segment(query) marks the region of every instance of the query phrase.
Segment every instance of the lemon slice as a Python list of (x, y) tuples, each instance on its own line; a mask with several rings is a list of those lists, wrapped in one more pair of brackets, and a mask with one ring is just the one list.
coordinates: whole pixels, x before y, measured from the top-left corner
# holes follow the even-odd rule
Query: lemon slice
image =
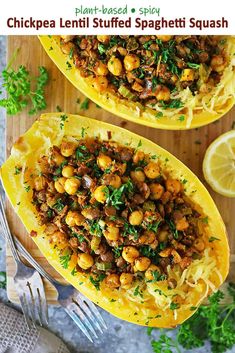
[(235, 197), (235, 130), (232, 130), (218, 137), (208, 148), (205, 155), (203, 163), (203, 170), (204, 176), (209, 185), (218, 193), (228, 197)]

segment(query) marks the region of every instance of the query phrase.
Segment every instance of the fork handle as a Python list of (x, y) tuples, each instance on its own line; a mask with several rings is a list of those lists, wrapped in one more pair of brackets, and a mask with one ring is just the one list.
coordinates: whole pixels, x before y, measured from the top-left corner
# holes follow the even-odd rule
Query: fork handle
[(13, 237), (10, 231), (4, 207), (3, 198), (2, 200), (2, 196), (0, 193), (0, 210), (2, 222), (2, 225), (5, 230), (5, 233), (8, 243), (10, 246), (14, 259), (17, 262), (21, 262), (19, 255), (16, 249), (16, 245), (15, 245)]

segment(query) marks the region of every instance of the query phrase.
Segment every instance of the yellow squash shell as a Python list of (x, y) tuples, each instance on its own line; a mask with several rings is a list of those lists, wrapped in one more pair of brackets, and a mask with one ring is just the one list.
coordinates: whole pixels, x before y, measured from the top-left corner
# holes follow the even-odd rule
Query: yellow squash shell
[[(229, 58), (230, 64), (225, 70), (222, 81), (206, 98), (204, 93), (200, 97), (205, 101), (194, 109), (195, 97), (186, 90), (184, 97), (188, 107), (185, 112), (180, 111), (179, 113), (173, 108), (167, 117), (164, 110), (162, 111), (163, 115), (160, 119), (155, 116), (157, 112), (149, 107), (144, 108), (141, 104), (129, 101), (119, 98), (110, 92), (100, 93), (93, 88), (91, 79), (82, 77), (78, 69), (76, 69), (71, 59), (61, 51), (59, 36), (39, 36), (40, 41), (48, 55), (71, 83), (85, 95), (101, 107), (114, 114), (123, 118), (139, 124), (156, 128), (168, 130), (182, 130), (195, 128), (206, 125), (218, 119), (228, 112), (234, 104), (235, 100), (235, 61), (234, 57), (235, 45), (235, 39), (233, 36), (227, 37), (227, 54)], [(181, 119), (182, 115), (186, 116), (184, 120)]]
[[(133, 323), (143, 325), (148, 325), (152, 327), (173, 327), (181, 323), (193, 314), (192, 307), (199, 305), (205, 296), (220, 286), (227, 276), (229, 267), (229, 250), (224, 223), (209, 193), (199, 180), (186, 166), (167, 151), (150, 141), (122, 128), (99, 121), (80, 116), (67, 114), (67, 119), (64, 123), (64, 127), (61, 128), (61, 113), (43, 114), (24, 135), (13, 145), (10, 157), (1, 168), (1, 178), (9, 200), (29, 233), (33, 231), (37, 232), (37, 236), (32, 238), (49, 262), (63, 277), (92, 301), (115, 316)], [(187, 289), (190, 294), (190, 302), (187, 308), (174, 310), (167, 309), (161, 310), (156, 306), (154, 300), (132, 300), (129, 293), (122, 289), (113, 290), (106, 287), (103, 281), (98, 292), (89, 280), (89, 275), (78, 273), (74, 276), (71, 272), (75, 264), (71, 263), (68, 269), (64, 269), (60, 263), (58, 253), (49, 243), (44, 232), (44, 226), (38, 225), (35, 207), (31, 202), (33, 181), (31, 175), (38, 170), (37, 162), (40, 157), (46, 154), (49, 148), (54, 145), (60, 145), (64, 136), (74, 136), (80, 139), (85, 130), (88, 137), (98, 136), (103, 140), (107, 140), (111, 135), (113, 140), (121, 144), (125, 141), (135, 148), (141, 143), (141, 148), (146, 154), (150, 153), (158, 156), (164, 168), (174, 178), (187, 180), (187, 186), (185, 193), (200, 210), (204, 214), (208, 217), (207, 236), (214, 236), (220, 240), (207, 243), (207, 247), (211, 253), (219, 275), (215, 274), (210, 277), (210, 288), (198, 283), (198, 285)], [(22, 168), (20, 173), (16, 173), (16, 168)]]

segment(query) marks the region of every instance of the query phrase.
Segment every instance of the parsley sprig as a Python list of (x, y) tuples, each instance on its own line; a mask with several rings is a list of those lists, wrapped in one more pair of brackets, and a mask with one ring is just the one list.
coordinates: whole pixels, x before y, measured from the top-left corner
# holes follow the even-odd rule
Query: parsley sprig
[[(214, 353), (222, 353), (232, 348), (235, 344), (235, 328), (234, 324), (235, 320), (235, 284), (229, 283), (228, 292), (232, 300), (232, 303), (221, 306), (221, 302), (224, 297), (224, 293), (218, 291), (209, 297), (209, 305), (200, 307), (196, 313), (179, 327), (175, 341), (166, 330), (161, 330), (160, 335), (158, 340), (152, 340), (151, 344), (154, 353), (160, 353), (164, 352), (171, 353), (175, 352), (180, 353), (182, 352), (180, 345), (187, 350), (195, 348), (203, 347), (206, 341), (209, 341), (211, 346), (211, 351)], [(153, 329), (148, 329), (148, 334), (151, 335)]]
[(28, 114), (33, 115), (39, 111), (45, 109), (47, 105), (45, 98), (45, 87), (48, 82), (49, 77), (48, 72), (45, 67), (39, 65), (39, 74), (37, 77), (33, 77), (26, 68), (25, 66), (21, 65), (17, 70), (13, 70), (10, 63), (7, 68), (2, 71), (3, 86), (7, 94), (7, 98), (0, 99), (0, 106), (5, 108), (8, 115), (14, 115), (21, 112), (25, 108), (28, 106), (30, 107)]

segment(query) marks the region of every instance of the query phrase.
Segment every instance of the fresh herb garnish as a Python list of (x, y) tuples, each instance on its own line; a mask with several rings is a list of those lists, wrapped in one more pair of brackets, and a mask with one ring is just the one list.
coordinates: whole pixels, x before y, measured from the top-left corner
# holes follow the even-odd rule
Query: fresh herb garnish
[(15, 166), (15, 171), (14, 175), (19, 175), (21, 173), (22, 169), (21, 167)]
[(210, 242), (214, 242), (212, 241), (220, 240), (220, 239), (213, 236), (212, 236), (208, 239), (209, 241)]
[(189, 68), (198, 69), (200, 68), (200, 64), (193, 63), (189, 62), (187, 62), (187, 65)]
[(134, 240), (137, 240), (139, 235), (139, 233), (138, 229), (134, 226), (128, 223), (124, 223), (124, 228), (123, 235), (124, 237), (129, 235), (133, 235), (134, 236)]
[[(5, 107), (8, 115), (14, 115), (22, 111), (25, 107), (30, 106), (29, 114), (32, 115), (43, 109), (47, 106), (44, 95), (44, 89), (48, 81), (49, 76), (47, 71), (45, 67), (41, 66), (39, 68), (39, 75), (35, 78), (32, 77), (26, 67), (21, 65), (17, 71), (10, 68), (11, 64), (2, 72), (3, 83), (3, 87), (5, 88), (7, 94), (7, 98), (0, 99), (0, 106)], [(33, 90), (33, 85), (35, 87)]]
[(95, 277), (90, 276), (89, 279), (92, 284), (93, 284), (96, 289), (96, 290), (100, 290), (100, 284), (104, 279), (107, 276), (104, 274), (99, 274), (98, 276), (94, 278)]
[(77, 161), (84, 162), (90, 158), (91, 156), (91, 155), (87, 149), (87, 147), (83, 145), (79, 145), (76, 150), (75, 153), (75, 157)]
[(109, 188), (110, 191), (106, 201), (107, 203), (108, 204), (113, 206), (117, 209), (119, 210), (124, 204), (124, 201), (123, 196), (126, 195), (132, 194), (134, 189), (134, 186), (130, 178), (128, 181), (119, 188), (117, 189)]
[(136, 296), (141, 296), (139, 297), (143, 298), (143, 293), (140, 289), (139, 284), (134, 290), (133, 295)]
[(105, 53), (107, 49), (104, 44), (99, 43), (98, 46), (98, 50), (100, 55), (106, 54)]
[(59, 198), (59, 200), (58, 198), (56, 202), (53, 206), (53, 208), (54, 208), (59, 212), (61, 212), (64, 208), (65, 206), (61, 198)]
[(167, 276), (164, 274), (159, 273), (161, 272), (155, 271), (151, 271), (153, 278), (152, 280), (148, 280), (147, 282), (152, 282), (150, 283), (154, 282), (163, 281), (167, 279)]
[(173, 99), (168, 103), (167, 103), (163, 101), (159, 101), (163, 109), (171, 108), (172, 109), (178, 109), (183, 107), (184, 106), (183, 102), (179, 99)]
[(88, 98), (85, 98), (83, 102), (81, 103), (80, 108), (82, 110), (88, 110), (90, 101)]
[(170, 306), (170, 310), (175, 310), (179, 308), (180, 306), (180, 304), (179, 303), (171, 302)]
[(92, 220), (91, 222), (90, 220), (90, 233), (96, 236), (101, 237), (103, 234), (102, 228), (99, 223), (100, 222), (96, 220)]
[(166, 221), (169, 226), (170, 229), (175, 239), (178, 239), (178, 230), (176, 228), (175, 223), (171, 220), (167, 220), (169, 221)]
[(61, 131), (64, 127), (64, 123), (68, 120), (68, 116), (64, 114), (62, 115), (60, 115), (60, 121), (61, 119), (60, 126)]
[(63, 268), (66, 269), (68, 268), (71, 257), (71, 255), (69, 254), (64, 255), (60, 256), (60, 262)]
[(119, 245), (121, 246), (114, 247), (112, 250), (114, 253), (115, 258), (119, 258), (121, 256), (123, 248), (124, 245)]

